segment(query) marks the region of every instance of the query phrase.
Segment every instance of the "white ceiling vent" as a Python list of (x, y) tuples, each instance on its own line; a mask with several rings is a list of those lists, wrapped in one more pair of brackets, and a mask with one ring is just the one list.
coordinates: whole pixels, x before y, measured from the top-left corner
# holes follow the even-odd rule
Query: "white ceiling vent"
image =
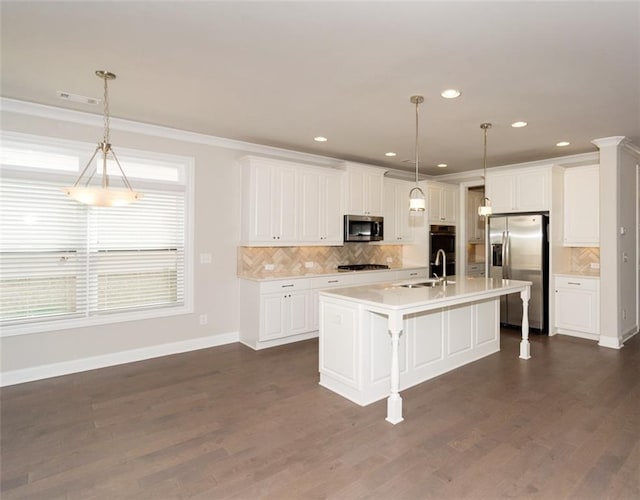
[(61, 99), (74, 102), (85, 104), (93, 105), (97, 105), (101, 103), (101, 99), (74, 94), (64, 91), (57, 91), (57, 96)]

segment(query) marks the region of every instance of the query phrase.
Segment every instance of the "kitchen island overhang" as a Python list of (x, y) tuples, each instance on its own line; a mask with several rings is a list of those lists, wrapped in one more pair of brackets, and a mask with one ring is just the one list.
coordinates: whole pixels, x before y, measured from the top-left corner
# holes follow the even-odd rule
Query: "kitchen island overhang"
[(319, 367), (321, 385), (363, 406), (387, 397), (387, 421), (396, 424), (402, 421), (402, 400), (398, 392), (500, 350), (499, 333), (500, 324), (499, 299), (502, 295), (520, 293), (523, 305), (520, 359), (530, 359), (528, 312), (531, 282), (468, 277), (455, 279), (445, 286), (408, 288), (403, 286), (413, 282), (393, 283), (326, 290), (320, 292)]

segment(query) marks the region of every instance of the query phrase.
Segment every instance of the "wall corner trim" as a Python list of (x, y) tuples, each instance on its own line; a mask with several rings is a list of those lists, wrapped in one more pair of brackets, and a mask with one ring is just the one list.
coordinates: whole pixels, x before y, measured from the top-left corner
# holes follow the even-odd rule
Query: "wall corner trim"
[(623, 347), (623, 343), (621, 341), (618, 337), (612, 337), (600, 335), (598, 345), (602, 347), (610, 348), (615, 349), (620, 349)]
[(219, 346), (239, 342), (239, 332), (230, 332), (198, 338), (118, 352), (102, 355), (21, 369), (8, 371), (0, 373), (0, 387), (23, 383), (75, 373), (133, 362), (164, 356)]

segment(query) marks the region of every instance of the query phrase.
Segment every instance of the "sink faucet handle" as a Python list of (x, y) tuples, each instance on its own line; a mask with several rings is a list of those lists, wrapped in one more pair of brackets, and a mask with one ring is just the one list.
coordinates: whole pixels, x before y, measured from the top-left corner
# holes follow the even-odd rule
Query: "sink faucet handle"
[(440, 280), (440, 279), (437, 274), (436, 272), (433, 272), (434, 277), (438, 280)]

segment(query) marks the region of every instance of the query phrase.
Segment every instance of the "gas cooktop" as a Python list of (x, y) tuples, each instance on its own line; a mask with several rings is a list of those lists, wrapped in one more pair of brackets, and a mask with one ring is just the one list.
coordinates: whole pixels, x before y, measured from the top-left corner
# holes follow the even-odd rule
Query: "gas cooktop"
[(343, 271), (355, 271), (370, 270), (389, 269), (389, 265), (375, 264), (352, 264), (348, 265), (341, 265), (337, 266), (337, 269)]

